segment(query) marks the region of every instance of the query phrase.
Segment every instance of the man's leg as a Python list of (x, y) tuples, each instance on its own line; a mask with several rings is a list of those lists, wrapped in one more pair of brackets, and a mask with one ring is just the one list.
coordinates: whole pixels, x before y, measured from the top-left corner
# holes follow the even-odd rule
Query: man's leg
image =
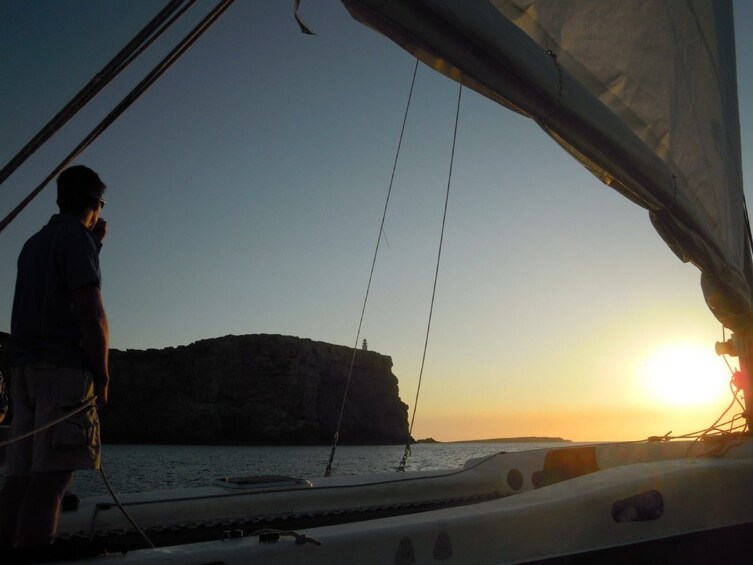
[[(32, 458), (33, 438), (28, 438), (21, 440), (17, 440), (6, 447), (5, 473), (6, 477), (5, 484), (0, 494), (0, 547), (13, 547), (17, 532), (18, 515), (29, 484)], [(22, 366), (11, 368), (11, 397), (13, 408), (13, 417), (10, 428), (9, 437), (14, 438), (23, 435), (34, 428), (34, 409), (29, 397), (26, 385), (26, 368)]]
[(60, 471), (58, 472), (36, 472), (32, 473), (18, 516), (16, 528), (16, 546), (21, 547), (50, 544), (54, 541), (60, 516), (62, 499), (72, 477), (72, 471)]
[(0, 492), (0, 548), (7, 548), (12, 547), (15, 539), (17, 518), (29, 481), (30, 477), (26, 476), (16, 476), (12, 477), (7, 477), (3, 488)]

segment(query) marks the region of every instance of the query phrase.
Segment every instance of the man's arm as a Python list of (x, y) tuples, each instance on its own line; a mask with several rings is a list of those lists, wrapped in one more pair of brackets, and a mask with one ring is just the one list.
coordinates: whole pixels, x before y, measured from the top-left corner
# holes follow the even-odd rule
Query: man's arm
[(82, 337), (83, 347), (93, 371), (95, 392), (98, 406), (104, 406), (108, 400), (109, 376), (108, 360), (109, 352), (109, 328), (100, 290), (96, 285), (87, 285), (73, 292), (74, 307), (80, 326)]

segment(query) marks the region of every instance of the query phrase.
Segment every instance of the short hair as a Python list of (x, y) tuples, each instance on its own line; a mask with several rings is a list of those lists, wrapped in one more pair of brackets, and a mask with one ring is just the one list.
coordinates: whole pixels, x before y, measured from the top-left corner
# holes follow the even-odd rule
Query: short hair
[(77, 165), (68, 168), (61, 172), (57, 179), (57, 203), (62, 213), (79, 214), (91, 207), (94, 200), (100, 198), (106, 188), (106, 186), (95, 171), (83, 165)]

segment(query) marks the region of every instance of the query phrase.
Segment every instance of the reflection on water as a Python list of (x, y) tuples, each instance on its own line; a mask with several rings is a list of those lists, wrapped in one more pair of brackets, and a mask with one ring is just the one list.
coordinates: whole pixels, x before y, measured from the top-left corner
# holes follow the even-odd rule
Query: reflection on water
[[(218, 477), (273, 474), (303, 477), (322, 477), (332, 448), (328, 446), (173, 446), (138, 445), (106, 445), (103, 449), (103, 466), (114, 489), (119, 493), (134, 492), (209, 485)], [(468, 459), (506, 451), (521, 451), (563, 445), (559, 443), (442, 443), (436, 444), (415, 444), (405, 466), (407, 471), (445, 469), (461, 467)], [(388, 446), (338, 446), (332, 470), (335, 475), (347, 475), (395, 471), (403, 455), (404, 445)], [(80, 471), (75, 474), (70, 491), (82, 496), (108, 493), (98, 472)]]

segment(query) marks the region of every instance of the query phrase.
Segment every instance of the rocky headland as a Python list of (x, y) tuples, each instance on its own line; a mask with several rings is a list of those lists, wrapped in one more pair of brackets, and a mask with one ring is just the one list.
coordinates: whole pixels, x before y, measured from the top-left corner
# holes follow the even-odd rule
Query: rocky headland
[[(260, 334), (206, 339), (184, 346), (162, 349), (110, 351), (111, 386), (110, 403), (101, 413), (103, 442), (109, 443), (254, 444), (330, 444), (336, 428), (353, 352), (352, 348), (289, 336)], [(401, 402), (391, 358), (373, 351), (357, 350), (339, 437), (340, 444), (403, 444), (408, 436), (407, 405)], [(7, 334), (0, 336), (7, 344), (0, 346), (0, 369), (6, 374), (8, 349)]]

